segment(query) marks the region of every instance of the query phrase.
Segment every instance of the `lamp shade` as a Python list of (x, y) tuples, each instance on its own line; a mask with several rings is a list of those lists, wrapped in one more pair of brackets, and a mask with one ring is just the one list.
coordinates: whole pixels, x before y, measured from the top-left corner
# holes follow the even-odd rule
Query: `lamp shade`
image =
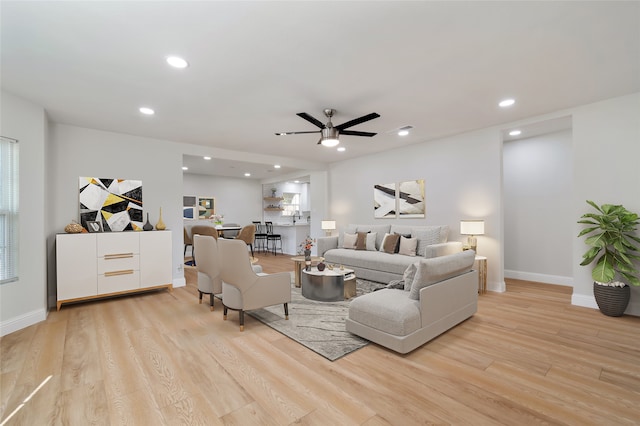
[(460, 223), (460, 235), (484, 235), (484, 220), (461, 220)]
[(321, 229), (326, 231), (331, 230), (335, 230), (336, 228), (336, 221), (332, 220), (322, 220), (321, 223)]

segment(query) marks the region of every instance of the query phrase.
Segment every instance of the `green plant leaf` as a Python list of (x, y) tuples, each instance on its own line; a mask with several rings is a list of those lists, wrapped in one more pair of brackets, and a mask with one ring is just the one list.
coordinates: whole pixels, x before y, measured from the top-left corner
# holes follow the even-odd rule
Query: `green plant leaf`
[(606, 252), (598, 261), (595, 267), (592, 272), (592, 278), (597, 281), (607, 283), (614, 279), (615, 273), (612, 262), (613, 262), (613, 257)]
[(581, 231), (578, 236), (579, 237), (580, 237), (591, 232), (596, 230), (600, 228), (596, 226), (597, 227), (586, 228)]
[(585, 241), (586, 244), (591, 246), (604, 248), (607, 244), (606, 245), (606, 240), (604, 239), (605, 235), (605, 233), (600, 233), (587, 238)]
[(599, 206), (592, 201), (588, 200), (585, 201), (597, 210), (601, 212), (602, 214), (602, 211)]

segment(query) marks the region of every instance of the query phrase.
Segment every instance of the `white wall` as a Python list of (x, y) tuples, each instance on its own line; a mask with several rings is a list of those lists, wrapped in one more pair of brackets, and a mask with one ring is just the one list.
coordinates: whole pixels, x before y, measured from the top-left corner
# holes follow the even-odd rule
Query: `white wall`
[(45, 245), (47, 218), (51, 207), (45, 203), (47, 165), (45, 161), (47, 149), (47, 129), (46, 116), (43, 108), (8, 93), (1, 92), (0, 133), (4, 136), (11, 137), (19, 140), (19, 260), (18, 280), (0, 285), (0, 335), (4, 335), (44, 320), (47, 314), (46, 288), (46, 272), (47, 262)]
[(565, 285), (573, 285), (572, 247), (574, 242), (573, 227), (575, 220), (572, 202), (572, 182), (573, 178), (572, 155), (572, 137), (570, 129), (563, 131), (504, 143), (503, 154), (504, 182), (504, 228), (505, 277)]
[[(329, 176), (331, 216), (335, 219), (339, 230), (346, 225), (352, 223), (378, 224), (393, 223), (419, 225), (450, 225), (449, 241), (467, 241), (459, 232), (460, 219), (485, 219), (485, 236), (478, 236), (478, 253), (488, 257), (488, 289), (496, 291), (504, 291), (503, 271), (500, 247), (502, 227), (501, 192), (502, 145), (500, 133), (496, 127), (409, 146), (390, 151), (333, 164)], [(373, 188), (375, 184), (391, 183), (416, 179), (425, 179), (426, 219), (373, 219)]]
[[(627, 209), (640, 214), (640, 168), (637, 164), (640, 160), (640, 93), (634, 94), (576, 108), (573, 113), (574, 176), (573, 216), (576, 222), (582, 214), (593, 210), (584, 201), (588, 199), (600, 204), (623, 204)], [(596, 307), (593, 297), (591, 271), (592, 267), (583, 267), (579, 265), (587, 248), (582, 239), (575, 238), (573, 246), (573, 264), (574, 290), (572, 302), (578, 305)], [(626, 313), (640, 316), (640, 287), (631, 287), (631, 301)], [(573, 222), (573, 235), (577, 236), (583, 226)], [(640, 238), (640, 231), (635, 233)]]
[(254, 179), (242, 179), (218, 176), (210, 176), (184, 173), (182, 194), (209, 197), (215, 197), (215, 213), (224, 215), (224, 223), (237, 223), (242, 226), (257, 220), (262, 220), (262, 184)]
[[(50, 159), (52, 178), (47, 187), (56, 193), (56, 201), (49, 211), (53, 216), (55, 226), (51, 235), (49, 244), (53, 244), (53, 234), (63, 232), (64, 226), (73, 219), (78, 220), (79, 216), (78, 191), (78, 177), (83, 176), (90, 176), (141, 180), (143, 188), (143, 208), (145, 220), (147, 211), (150, 217), (150, 222), (155, 225), (158, 221), (160, 207), (167, 229), (172, 230), (173, 260), (173, 275), (174, 287), (184, 285), (183, 263), (182, 176), (182, 154), (181, 145), (173, 142), (102, 131), (54, 123), (52, 127), (52, 154)], [(55, 290), (55, 277), (50, 277), (50, 287)]]

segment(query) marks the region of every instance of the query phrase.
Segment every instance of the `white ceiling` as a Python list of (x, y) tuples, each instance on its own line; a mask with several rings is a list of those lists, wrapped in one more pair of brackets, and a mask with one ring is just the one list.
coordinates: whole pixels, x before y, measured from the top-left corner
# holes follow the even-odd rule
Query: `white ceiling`
[[(1, 1), (1, 88), (45, 107), (51, 121), (236, 151), (236, 161), (244, 162), (243, 152), (273, 156), (288, 167), (280, 173), (290, 173), (298, 160), (328, 163), (480, 128), (502, 124), (595, 101), (640, 91), (640, 2), (399, 2), (395, 1), (343, 2), (228, 2), (134, 1), (26, 2)], [(316, 130), (313, 125), (294, 115), (304, 111), (324, 122), (323, 108), (336, 108), (335, 125), (375, 111), (382, 117), (349, 129), (379, 133), (373, 138), (341, 136), (344, 153), (317, 145), (318, 135), (275, 136), (274, 132)], [(181, 71), (167, 66), (163, 59), (172, 53), (188, 60), (191, 66)], [(498, 109), (497, 102), (511, 96), (518, 102), (510, 109)], [(415, 127), (410, 136), (398, 137), (392, 130), (408, 125)], [(157, 113), (150, 118), (137, 112), (140, 106), (151, 106)]]

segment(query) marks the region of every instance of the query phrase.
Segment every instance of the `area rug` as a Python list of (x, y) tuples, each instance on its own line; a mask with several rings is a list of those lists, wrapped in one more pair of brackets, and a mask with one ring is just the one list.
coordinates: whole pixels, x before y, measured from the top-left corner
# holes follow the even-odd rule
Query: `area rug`
[[(289, 320), (284, 320), (284, 310), (282, 305), (277, 305), (262, 309), (246, 312), (250, 315), (277, 331), (301, 344), (331, 361), (335, 361), (343, 356), (367, 345), (369, 341), (354, 335), (345, 330), (345, 321), (351, 299), (339, 302), (324, 302), (309, 300), (302, 296), (300, 288), (292, 286), (292, 300), (289, 304)], [(357, 297), (385, 286), (385, 284), (357, 279)]]

